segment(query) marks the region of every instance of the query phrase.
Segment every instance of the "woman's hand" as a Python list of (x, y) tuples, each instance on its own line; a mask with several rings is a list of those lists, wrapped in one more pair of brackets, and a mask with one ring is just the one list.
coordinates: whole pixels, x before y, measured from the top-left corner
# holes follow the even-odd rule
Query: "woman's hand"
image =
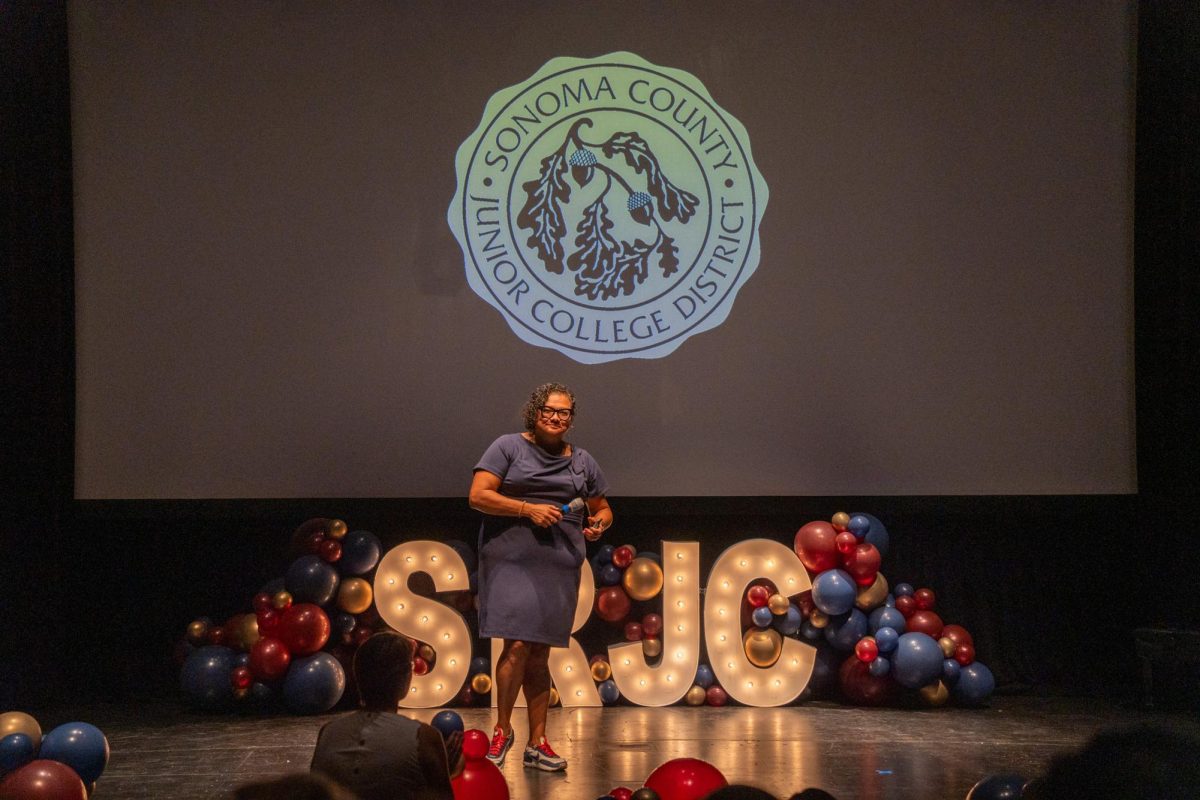
[(607, 526), (604, 518), (597, 516), (589, 516), (587, 525), (583, 530), (583, 534), (588, 541), (597, 541), (602, 535), (604, 530)]
[(546, 504), (538, 504), (526, 503), (524, 506), (524, 515), (538, 527), (548, 527), (561, 521), (563, 515), (560, 508), (557, 506)]

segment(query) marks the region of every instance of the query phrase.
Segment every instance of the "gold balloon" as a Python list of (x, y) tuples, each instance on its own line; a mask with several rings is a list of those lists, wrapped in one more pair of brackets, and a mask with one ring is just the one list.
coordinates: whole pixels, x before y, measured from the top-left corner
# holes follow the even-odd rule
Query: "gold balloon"
[(766, 668), (775, 663), (782, 651), (782, 635), (771, 627), (766, 629), (752, 629), (747, 631), (743, 638), (743, 644), (748, 659), (754, 666)]
[(189, 624), (187, 630), (187, 638), (191, 643), (199, 645), (205, 642), (209, 628), (208, 624), (200, 620), (196, 620)]
[(663, 573), (658, 564), (649, 558), (641, 557), (634, 559), (624, 571), (622, 582), (627, 594), (635, 600), (643, 601), (652, 599), (661, 591), (663, 583)]
[(957, 646), (953, 639), (947, 637), (943, 637), (938, 640), (938, 644), (942, 651), (945, 658), (950, 658), (954, 657)]
[(824, 612), (818, 609), (813, 609), (809, 617), (810, 622), (814, 628), (822, 629), (828, 625), (829, 619), (828, 615)]
[(846, 530), (851, 516), (848, 513), (839, 511), (832, 516), (831, 521), (832, 526), (839, 532)]
[(492, 684), (490, 675), (486, 673), (478, 673), (471, 678), (471, 687), (474, 692), (481, 695), (487, 693), (491, 690)]
[(691, 706), (699, 706), (705, 704), (706, 700), (706, 692), (705, 688), (698, 685), (693, 685), (688, 690), (685, 696), (686, 703)]
[(602, 660), (598, 660), (591, 665), (591, 674), (594, 681), (599, 682), (605, 681), (611, 677), (611, 668), (609, 662)]
[(347, 533), (347, 526), (345, 522), (339, 519), (330, 520), (327, 531), (327, 537), (334, 539), (343, 539)]
[(790, 604), (787, 598), (780, 594), (776, 593), (771, 595), (768, 600), (767, 606), (774, 615), (782, 615), (787, 613)]
[(857, 591), (855, 605), (864, 612), (870, 611), (885, 603), (889, 589), (889, 585), (882, 573), (877, 573), (874, 582), (868, 586), (860, 587)]
[(293, 596), (285, 590), (281, 590), (273, 595), (272, 600), (272, 606), (278, 610), (284, 610), (291, 606), (293, 600)]
[(662, 644), (661, 639), (654, 637), (642, 638), (642, 644), (644, 656), (648, 659), (653, 659), (658, 657), (662, 652)]
[(949, 690), (943, 681), (939, 680), (937, 682), (920, 688), (919, 693), (922, 702), (931, 707), (939, 707), (945, 705), (949, 698)]
[(349, 578), (342, 581), (339, 588), (337, 601), (338, 607), (350, 614), (359, 614), (369, 610), (373, 600), (373, 591), (369, 582), (362, 578)]
[(41, 744), (42, 732), (39, 724), (34, 717), (23, 712), (13, 711), (0, 715), (0, 739), (15, 733), (21, 733), (30, 737), (34, 744), (35, 748)]
[(557, 706), (560, 701), (560, 697), (556, 687), (552, 686), (550, 690), (550, 706)]
[(231, 633), (234, 643), (243, 650), (249, 651), (260, 638), (260, 634), (256, 615), (248, 613), (235, 617)]
[(434, 649), (431, 645), (422, 642), (417, 649), (417, 655), (426, 661), (431, 667), (434, 663), (436, 658), (436, 653)]

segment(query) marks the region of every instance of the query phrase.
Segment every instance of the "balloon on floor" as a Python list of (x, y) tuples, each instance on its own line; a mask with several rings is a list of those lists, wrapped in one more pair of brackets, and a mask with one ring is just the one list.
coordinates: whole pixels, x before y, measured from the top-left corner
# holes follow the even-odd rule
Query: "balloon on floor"
[(99, 728), (86, 722), (72, 722), (57, 726), (44, 734), (35, 718), (25, 712), (11, 711), (0, 715), (0, 800), (56, 800), (88, 797), (107, 766), (110, 754), (109, 742)]

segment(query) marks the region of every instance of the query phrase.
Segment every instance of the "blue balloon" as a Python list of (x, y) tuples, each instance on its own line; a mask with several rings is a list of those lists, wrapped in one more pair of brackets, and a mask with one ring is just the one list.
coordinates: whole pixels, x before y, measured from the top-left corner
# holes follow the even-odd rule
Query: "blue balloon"
[(187, 656), (181, 671), (180, 684), (183, 691), (194, 705), (202, 710), (211, 711), (223, 710), (231, 704), (233, 696), (230, 674), (234, 666), (235, 655), (233, 650), (227, 647), (210, 645), (198, 648)]
[(801, 627), (800, 634), (802, 638), (810, 642), (818, 642), (824, 639), (824, 630), (816, 626), (809, 620), (805, 620)]
[(857, 587), (853, 578), (843, 570), (835, 569), (830, 569), (819, 574), (813, 583), (812, 598), (815, 606), (825, 613), (831, 616), (843, 614), (850, 610), (854, 605), (856, 599)]
[(596, 554), (597, 561), (600, 565), (611, 563), (612, 555), (615, 548), (612, 544), (607, 543), (600, 546)]
[(641, 551), (636, 554), (636, 558), (645, 558), (650, 560), (657, 564), (661, 567), (662, 563), (661, 554), (649, 551)]
[(234, 667), (249, 666), (250, 658), (250, 653), (246, 652), (240, 652), (235, 655), (234, 662)]
[(826, 640), (837, 650), (844, 652), (853, 650), (858, 641), (868, 634), (868, 621), (866, 615), (857, 608), (853, 608), (848, 614), (843, 617), (831, 618), (824, 630)]
[(24, 733), (13, 733), (0, 738), (0, 776), (12, 771), (33, 760), (37, 747), (30, 736)]
[(601, 585), (606, 586), (613, 586), (621, 583), (622, 579), (622, 571), (617, 567), (611, 563), (607, 563), (601, 569), (598, 576)]
[(357, 620), (355, 616), (347, 612), (339, 612), (332, 615), (330, 619), (332, 637), (339, 639), (347, 637), (352, 633), (357, 625)]
[(1024, 787), (1027, 782), (1025, 778), (1015, 774), (996, 774), (987, 776), (974, 785), (966, 796), (966, 800), (1019, 800), (1023, 795)]
[(865, 517), (869, 522), (869, 528), (865, 535), (864, 542), (874, 545), (882, 557), (887, 555), (890, 545), (890, 538), (887, 529), (879, 519), (869, 513), (863, 512), (857, 512), (852, 516), (858, 516)]
[(874, 636), (879, 653), (885, 654), (893, 652), (897, 646), (900, 636), (899, 632), (895, 629), (887, 626), (879, 627), (874, 633)]
[(896, 598), (893, 593), (889, 592), (885, 599), (884, 606), (890, 608), (895, 608), (896, 604)]
[(342, 666), (330, 653), (319, 652), (312, 655), (293, 660), (284, 679), (283, 696), (286, 706), (295, 714), (317, 714), (330, 710), (340, 700), (345, 688), (345, 676)]
[(464, 723), (461, 717), (457, 712), (448, 709), (440, 712), (433, 717), (430, 724), (441, 733), (443, 740), (447, 739), (453, 732), (463, 732), (465, 729)]
[(841, 652), (829, 647), (817, 647), (813, 671), (808, 686), (814, 697), (826, 696), (835, 691), (838, 685), (838, 671), (845, 658)]
[(766, 628), (770, 626), (775, 616), (768, 607), (763, 606), (754, 609), (751, 615), (752, 621), (754, 625), (760, 628)]
[(305, 555), (295, 560), (287, 571), (285, 580), (287, 591), (291, 593), (296, 603), (310, 603), (320, 606), (328, 605), (334, 598), (340, 581), (337, 571), (329, 564), (316, 555)]
[(286, 586), (284, 578), (280, 577), (271, 580), (266, 583), (259, 589), (259, 593), (265, 593), (273, 596), (279, 592), (285, 590)]
[(108, 763), (110, 752), (109, 744), (103, 733), (95, 726), (85, 722), (70, 722), (55, 728), (43, 736), (39, 751), (39, 758), (58, 761), (72, 768), (86, 786), (99, 778)]
[(274, 696), (274, 692), (270, 685), (256, 680), (250, 687), (248, 710), (261, 712), (266, 710), (270, 704)]
[(463, 541), (455, 539), (446, 542), (462, 559), (466, 568), (468, 573), (476, 570), (478, 563), (477, 555), (474, 549), (470, 545)]
[(898, 633), (903, 633), (906, 629), (906, 619), (900, 611), (894, 608), (882, 607), (874, 609), (871, 613), (869, 618), (871, 630), (875, 632), (884, 627), (892, 628)]
[(472, 659), (470, 663), (469, 672), (471, 676), (482, 673), (490, 675), (490, 662), (488, 658), (484, 656), (477, 656)]
[(957, 682), (961, 674), (961, 665), (954, 658), (946, 658), (943, 662), (943, 680), (950, 686)]
[(886, 675), (890, 672), (891, 664), (888, 658), (881, 656), (877, 656), (873, 661), (869, 663), (868, 670), (873, 677), (882, 677)]
[(900, 636), (897, 646), (892, 657), (892, 675), (900, 685), (909, 688), (919, 688), (932, 682), (942, 675), (944, 656), (936, 640), (924, 633), (910, 632)]
[(614, 703), (619, 699), (620, 695), (619, 689), (611, 678), (602, 682), (598, 686), (598, 691), (602, 702), (606, 705), (610, 705)]
[(706, 689), (710, 687), (715, 680), (715, 676), (710, 666), (706, 664), (699, 664), (693, 683)]
[(793, 604), (789, 604), (786, 614), (775, 617), (772, 624), (779, 633), (784, 636), (795, 636), (800, 630), (805, 620), (799, 608)]
[(847, 525), (847, 530), (854, 534), (857, 539), (862, 541), (871, 528), (871, 522), (869, 518), (862, 514), (856, 514), (851, 516)]
[(989, 668), (977, 661), (961, 668), (959, 678), (951, 690), (952, 697), (959, 703), (972, 706), (982, 704), (991, 694), (995, 687), (995, 679)]
[[(371, 532), (359, 530), (347, 534), (343, 542), (341, 559), (338, 563), (343, 574), (350, 575), (361, 575), (373, 569), (377, 564), (382, 553), (382, 546), (380, 540)], [(472, 569), (468, 565), (468, 572)]]
[(914, 587), (908, 583), (898, 583), (893, 588), (893, 593), (896, 597), (913, 595), (914, 591)]

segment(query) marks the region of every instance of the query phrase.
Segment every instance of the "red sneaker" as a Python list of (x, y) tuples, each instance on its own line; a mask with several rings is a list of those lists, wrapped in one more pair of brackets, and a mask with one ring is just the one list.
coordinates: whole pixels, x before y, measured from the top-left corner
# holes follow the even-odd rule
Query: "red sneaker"
[(498, 727), (496, 726), (486, 758), (498, 767), (502, 766), (508, 752), (511, 748), (514, 740), (513, 731), (510, 729), (507, 735)]

